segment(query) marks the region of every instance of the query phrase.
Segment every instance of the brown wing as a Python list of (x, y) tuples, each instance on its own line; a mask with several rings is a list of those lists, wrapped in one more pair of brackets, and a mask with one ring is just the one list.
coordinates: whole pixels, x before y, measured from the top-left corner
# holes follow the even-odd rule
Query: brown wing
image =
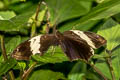
[(24, 42), (17, 46), (14, 51), (13, 51), (11, 55), (12, 55), (12, 57), (18, 60), (28, 60), (32, 54), (31, 50), (30, 49), (30, 42), (28, 40)]
[(24, 42), (17, 46), (15, 50), (13, 51), (12, 56), (12, 57), (17, 59), (18, 60), (29, 60), (31, 55), (33, 55), (39, 53), (41, 55), (42, 55), (46, 52), (44, 51), (47, 51), (50, 46), (53, 45), (58, 45), (58, 43), (56, 42), (58, 42), (54, 35), (52, 34), (45, 34), (47, 35), (42, 35), (36, 36)]
[(61, 42), (61, 46), (63, 50), (70, 59), (71, 60), (79, 59), (83, 59), (88, 61), (89, 59), (93, 54), (94, 53), (92, 48), (86, 43), (83, 41), (82, 40), (78, 42), (70, 38), (66, 37), (64, 37), (65, 40)]
[(69, 35), (62, 35), (61, 33), (57, 32), (57, 35), (56, 35), (59, 40), (60, 44), (61, 47), (65, 54), (69, 57), (71, 61), (77, 59), (83, 59), (87, 61), (88, 61), (91, 56), (92, 56), (94, 52), (92, 48), (87, 44), (87, 42), (81, 39), (77, 36), (73, 36), (68, 34)]
[(68, 58), (69, 56), (71, 60), (79, 58), (87, 60), (94, 54), (94, 52), (93, 48), (98, 48), (104, 45), (105, 43), (106, 45), (106, 40), (101, 36), (91, 32), (85, 32), (77, 30), (72, 30), (70, 31), (65, 31), (64, 34), (65, 40), (62, 41), (64, 42), (61, 42), (62, 47), (64, 51), (68, 56)]
[[(81, 39), (85, 41), (88, 43), (88, 45), (90, 45), (92, 48), (95, 48), (95, 49), (100, 47), (106, 44), (107, 41), (102, 36), (98, 35), (99, 34), (93, 33), (93, 32), (84, 31), (84, 32), (83, 31), (79, 31), (79, 30), (71, 30), (71, 31), (66, 31), (64, 33), (65, 36), (72, 38), (76, 40), (78, 39), (78, 40)], [(75, 36), (75, 37), (74, 36)], [(74, 37), (74, 38), (73, 37)]]
[(95, 33), (86, 31), (83, 33), (86, 34), (91, 40), (94, 44), (96, 48), (100, 48), (101, 46), (105, 45), (107, 41), (106, 42), (105, 38)]

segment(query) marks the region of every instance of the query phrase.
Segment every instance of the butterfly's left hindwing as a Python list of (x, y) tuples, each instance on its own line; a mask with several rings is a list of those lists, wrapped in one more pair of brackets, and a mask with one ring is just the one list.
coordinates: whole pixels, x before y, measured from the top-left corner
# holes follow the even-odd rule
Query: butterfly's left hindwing
[(29, 59), (32, 54), (30, 47), (30, 42), (28, 40), (24, 42), (17, 46), (15, 50), (13, 51), (12, 56), (14, 58), (18, 60), (29, 60)]
[(41, 55), (42, 55), (46, 52), (44, 51), (47, 51), (50, 46), (53, 45), (58, 45), (58, 43), (56, 42), (58, 42), (53, 34), (45, 34), (47, 35), (42, 35), (36, 36), (24, 42), (17, 46), (17, 48), (13, 51), (12, 56), (13, 57), (17, 59), (18, 60), (29, 60), (31, 55), (34, 55), (38, 53)]

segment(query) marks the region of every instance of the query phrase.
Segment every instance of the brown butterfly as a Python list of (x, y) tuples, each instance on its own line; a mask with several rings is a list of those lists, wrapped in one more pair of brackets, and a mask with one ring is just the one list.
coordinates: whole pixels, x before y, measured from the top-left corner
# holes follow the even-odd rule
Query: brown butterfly
[(17, 59), (18, 60), (29, 60), (31, 55), (40, 54), (41, 57), (46, 51), (47, 51), (49, 47), (53, 45), (53, 46), (57, 46), (60, 45), (65, 54), (66, 54), (71, 61), (74, 60), (78, 59), (82, 59), (88, 61), (91, 56), (94, 55), (94, 50), (92, 49), (96, 49), (106, 44), (107, 41), (101, 36), (95, 33), (86, 31), (72, 30), (68, 31), (63, 32), (65, 33), (61, 33), (58, 31), (57, 30), (55, 34), (49, 34), (39, 35), (32, 38), (24, 42), (17, 46), (15, 50), (13, 51), (12, 56), (12, 57)]

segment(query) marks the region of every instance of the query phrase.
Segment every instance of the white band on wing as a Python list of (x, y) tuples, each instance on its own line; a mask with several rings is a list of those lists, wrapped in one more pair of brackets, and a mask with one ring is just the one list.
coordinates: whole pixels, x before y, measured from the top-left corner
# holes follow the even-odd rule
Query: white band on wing
[(75, 30), (69, 30), (71, 31), (78, 35), (79, 37), (80, 35), (80, 39), (81, 38), (87, 42), (89, 46), (93, 47), (91, 48), (96, 48), (94, 44), (89, 37), (85, 34), (84, 33), (83, 31)]
[(34, 37), (29, 40), (30, 42), (30, 48), (33, 54), (34, 55), (38, 53), (41, 53), (40, 50), (39, 51), (41, 44), (40, 46), (40, 41), (41, 35)]

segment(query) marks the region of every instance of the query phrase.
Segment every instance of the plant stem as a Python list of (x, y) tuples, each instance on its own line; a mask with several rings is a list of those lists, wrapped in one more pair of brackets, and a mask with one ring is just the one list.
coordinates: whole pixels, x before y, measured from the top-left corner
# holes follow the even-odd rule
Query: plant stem
[(108, 52), (109, 57), (107, 58), (106, 58), (110, 71), (112, 76), (112, 80), (115, 80), (115, 77), (112, 65), (111, 56), (111, 52), (112, 54), (111, 50), (106, 50), (107, 54)]
[(38, 15), (40, 10), (40, 6), (42, 2), (41, 0), (38, 4), (38, 6), (36, 12), (35, 20), (37, 21), (38, 19)]
[(4, 37), (2, 35), (0, 36), (1, 40), (1, 44), (2, 54), (4, 58), (4, 61), (7, 61), (8, 59), (6, 53), (4, 41)]
[(92, 67), (104, 80), (108, 80), (107, 79), (104, 75), (105, 74), (101, 74), (103, 73), (96, 67), (95, 66), (95, 65), (90, 63), (86, 61), (83, 61)]
[(50, 29), (50, 14), (48, 8), (48, 6), (44, 1), (41, 3), (47, 7), (46, 16), (47, 25), (46, 30), (46, 34), (48, 34)]
[(37, 25), (38, 15), (40, 10), (40, 6), (42, 1), (41, 0), (38, 4), (38, 6), (36, 10), (36, 14), (35, 19), (33, 22), (31, 30), (31, 37), (33, 37), (35, 35), (36, 31), (36, 25), (37, 27), (36, 23)]
[(46, 33), (48, 34), (49, 33), (50, 25), (50, 14), (48, 10), (48, 7), (47, 9), (47, 14), (46, 12), (47, 18), (47, 24)]
[(107, 79), (102, 73), (99, 69), (92, 64), (89, 65), (101, 76), (104, 80), (108, 80)]
[[(4, 61), (7, 61), (8, 59), (6, 53), (5, 45), (4, 40), (4, 38), (1, 34), (0, 36), (1, 46), (2, 52), (3, 58), (4, 56)], [(12, 70), (10, 70), (9, 73), (11, 80), (15, 80), (15, 78)]]
[(38, 62), (34, 62), (28, 70), (24, 72), (23, 77), (22, 75), (22, 80), (27, 80), (27, 79), (29, 75), (32, 71), (37, 63)]
[(115, 80), (115, 77), (112, 65), (111, 58), (107, 58), (107, 62), (109, 66), (112, 77), (112, 80)]
[(31, 32), (31, 37), (33, 37), (35, 35), (36, 31), (36, 26), (35, 21), (32, 25)]

